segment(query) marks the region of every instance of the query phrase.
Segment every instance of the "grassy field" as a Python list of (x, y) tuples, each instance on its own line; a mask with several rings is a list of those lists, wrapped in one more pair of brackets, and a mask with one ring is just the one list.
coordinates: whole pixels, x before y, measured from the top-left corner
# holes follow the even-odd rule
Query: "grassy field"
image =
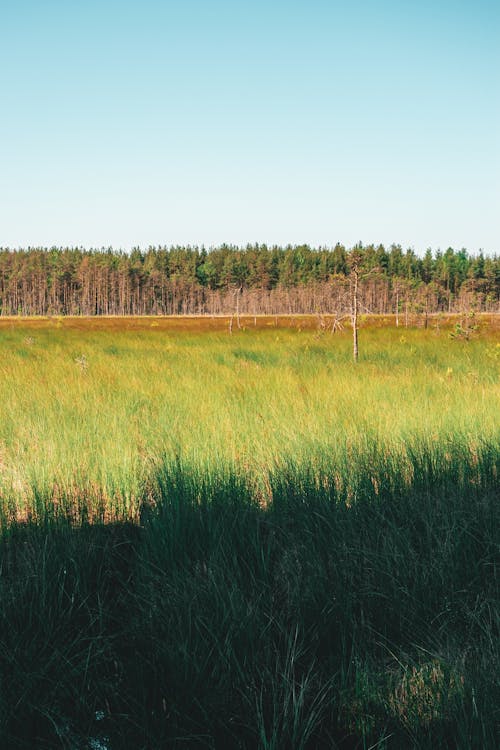
[(456, 450), (465, 452), (471, 461), (486, 446), (496, 445), (498, 439), (500, 335), (484, 327), (482, 335), (468, 342), (451, 339), (447, 330), (370, 327), (362, 331), (360, 367), (353, 368), (349, 331), (333, 335), (318, 331), (316, 320), (295, 320), (295, 328), (275, 327), (275, 318), (258, 321), (267, 329), (254, 330), (251, 324), (229, 336), (226, 319), (206, 320), (208, 331), (200, 330), (200, 322), (192, 319), (58, 319), (0, 322), (0, 486), (5, 506), (24, 517), (45, 502), (51, 508), (72, 498), (95, 501), (94, 514), (104, 498), (107, 516), (135, 519), (159, 467), (172, 462), (191, 472), (214, 473), (233, 471), (254, 481), (261, 502), (270, 500), (267, 475), (285, 465), (316, 467), (334, 479), (341, 496), (354, 496), (357, 482), (370, 478), (376, 486), (379, 463), (393, 463), (411, 480), (413, 456), (436, 455), (443, 461)]
[(228, 319), (0, 319), (0, 484), (1, 510), (0, 627), (0, 742), (4, 747), (125, 748), (203, 747), (288, 748), (497, 748), (500, 696), (498, 577), (499, 550), (500, 332), (496, 317), (486, 316), (468, 341), (457, 332), (455, 319), (430, 318), (428, 328), (396, 326), (391, 319), (362, 320), (359, 363), (352, 363), (350, 330), (330, 334), (327, 321), (314, 318), (244, 318), (229, 331)]

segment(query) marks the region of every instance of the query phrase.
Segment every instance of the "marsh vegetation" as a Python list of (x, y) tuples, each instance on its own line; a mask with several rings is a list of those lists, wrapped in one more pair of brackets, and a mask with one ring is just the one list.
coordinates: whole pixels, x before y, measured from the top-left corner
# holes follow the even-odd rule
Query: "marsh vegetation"
[(457, 321), (434, 317), (426, 329), (388, 325), (394, 320), (361, 320), (359, 362), (353, 366), (351, 332), (319, 324), (318, 317), (282, 319), (246, 317), (229, 335), (228, 319), (70, 319), (5, 319), (0, 324), (0, 474), (1, 514), (0, 741), (8, 747), (89, 747), (99, 739), (110, 748), (212, 747), (279, 748), (495, 748), (498, 742), (499, 668), (498, 636), (499, 488), (500, 339), (495, 316), (479, 317), (471, 336), (457, 335)]

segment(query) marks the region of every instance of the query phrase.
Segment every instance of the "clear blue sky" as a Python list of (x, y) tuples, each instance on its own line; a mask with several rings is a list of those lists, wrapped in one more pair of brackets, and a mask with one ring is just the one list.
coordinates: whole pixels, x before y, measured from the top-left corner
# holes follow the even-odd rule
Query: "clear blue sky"
[(372, 2), (193, 0), (0, 0), (0, 246), (69, 245), (129, 247), (148, 244), (289, 243), (332, 244), (363, 242), (401, 243), (422, 253), (426, 248), (466, 247), (471, 251), (500, 252), (500, 3), (485, 1), (412, 2), (380, 0)]

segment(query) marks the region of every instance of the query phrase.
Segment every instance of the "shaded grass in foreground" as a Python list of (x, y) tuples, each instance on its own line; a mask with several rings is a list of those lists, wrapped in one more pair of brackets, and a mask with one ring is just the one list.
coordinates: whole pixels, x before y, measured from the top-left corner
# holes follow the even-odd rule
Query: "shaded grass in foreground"
[(411, 454), (403, 474), (396, 461), (358, 457), (354, 497), (345, 495), (327, 461), (276, 467), (267, 478), (270, 503), (263, 509), (248, 478), (232, 471), (204, 473), (171, 460), (157, 467), (153, 494), (143, 512), (141, 527), (130, 524), (73, 526), (61, 516), (40, 513), (37, 524), (3, 526), (1, 547), (0, 608), (0, 746), (16, 748), (90, 748), (89, 738), (105, 737), (108, 748), (214, 747), (276, 748), (494, 748), (498, 746), (499, 667), (498, 548), (499, 513), (496, 446), (485, 443), (474, 455), (451, 444), (444, 462), (442, 452), (430, 448)]

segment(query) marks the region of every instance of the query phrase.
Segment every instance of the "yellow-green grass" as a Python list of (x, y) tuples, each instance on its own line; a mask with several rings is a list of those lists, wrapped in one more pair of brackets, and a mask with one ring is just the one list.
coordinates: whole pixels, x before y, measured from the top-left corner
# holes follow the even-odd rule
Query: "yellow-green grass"
[(483, 319), (469, 338), (458, 320), (433, 319), (428, 328), (394, 327), (394, 320), (362, 320), (359, 363), (353, 364), (349, 329), (331, 336), (321, 319), (244, 319), (229, 332), (228, 319), (0, 320), (0, 479), (0, 747), (223, 748), (273, 749), (340, 748), (497, 749), (500, 696), (498, 494), (500, 341), (494, 318)]
[(61, 319), (3, 321), (0, 327), (0, 489), (4, 509), (21, 519), (39, 502), (83, 501), (105, 509), (109, 517), (136, 517), (160, 462), (174, 460), (186, 470), (210, 473), (231, 470), (248, 477), (260, 502), (270, 501), (268, 474), (283, 464), (323, 468), (346, 496), (353, 493), (360, 472), (371, 473), (376, 488), (377, 461), (388, 460), (411, 478), (409, 456), (429, 452), (445, 462), (451, 444), (466, 449), (472, 463), (481, 446), (498, 447), (500, 430), (500, 391), (498, 387), (500, 338), (494, 317), (488, 316), (469, 340), (451, 337), (450, 321), (434, 320), (428, 329), (366, 324), (360, 333), (360, 361), (352, 362), (350, 329), (333, 335), (321, 329), (317, 319), (260, 319), (257, 327), (247, 318), (230, 334), (226, 319)]

